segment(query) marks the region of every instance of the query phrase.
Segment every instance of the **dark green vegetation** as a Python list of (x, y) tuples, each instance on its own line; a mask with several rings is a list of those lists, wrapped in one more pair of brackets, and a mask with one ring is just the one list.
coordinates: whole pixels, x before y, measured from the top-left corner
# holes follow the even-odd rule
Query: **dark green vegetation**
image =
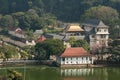
[[(115, 26), (120, 24), (119, 13), (120, 15), (120, 1), (118, 0), (90, 0), (92, 1), (86, 0), (68, 0), (70, 1), (64, 0), (0, 0), (0, 27), (3, 28), (9, 28), (20, 27), (23, 29), (27, 29), (27, 28), (35, 30), (35, 29), (39, 29), (43, 28), (46, 31), (48, 27), (48, 26), (52, 26), (53, 29), (60, 24), (61, 20), (63, 22), (82, 22), (86, 19), (92, 18), (96, 18), (104, 21), (105, 23), (106, 24), (110, 26), (110, 34), (112, 38), (116, 38), (118, 36), (117, 33), (114, 33), (114, 30), (116, 30)], [(119, 28), (120, 30), (120, 27)]]
[(2, 76), (7, 75), (9, 74), (7, 70), (7, 69), (14, 70), (22, 74), (22, 79), (15, 79), (18, 80), (51, 80), (49, 79), (54, 80), (82, 80), (80, 79), (84, 80), (82, 79), (87, 80), (113, 80), (118, 79), (120, 78), (119, 73), (120, 75), (120, 68), (114, 67), (98, 68), (89, 68), (73, 69), (63, 69), (50, 67), (42, 66), (31, 67), (29, 66), (30, 67), (26, 67), (14, 68), (16, 67), (4, 69), (0, 69), (0, 78), (2, 78)]
[(4, 60), (5, 61), (9, 59), (10, 58), (17, 58), (18, 56), (18, 51), (19, 50), (15, 49), (15, 47), (8, 45), (3, 45), (5, 46), (0, 46), (0, 58)]
[[(3, 71), (1, 70), (3, 74), (1, 75), (0, 76), (0, 80), (23, 80), (22, 77), (22, 73), (19, 72), (15, 70), (4, 69)], [(6, 74), (6, 75), (5, 76), (5, 74)]]
[(114, 40), (110, 45), (111, 45), (110, 52), (112, 54), (108, 59), (109, 62), (115, 64), (116, 63), (120, 63), (120, 39), (116, 39), (118, 40)]
[(71, 46), (74, 47), (82, 47), (89, 52), (90, 51), (90, 47), (87, 41), (85, 40), (79, 40), (71, 41), (70, 39)]
[[(64, 47), (63, 42), (57, 39), (49, 39), (43, 42), (37, 43), (34, 48), (33, 46), (32, 49), (30, 50), (32, 50), (31, 54), (35, 55), (35, 59), (41, 60), (44, 59), (49, 59), (50, 55), (58, 55), (62, 53), (63, 51), (64, 53), (65, 45)], [(71, 38), (70, 43), (72, 43), (72, 47), (82, 47), (86, 50), (89, 51), (90, 49), (89, 44), (84, 40), (77, 40), (77, 41)]]
[(34, 50), (35, 48), (34, 54), (35, 52), (35, 58), (40, 60), (43, 59), (49, 59), (50, 55), (56, 55), (61, 54), (64, 50), (64, 46), (62, 41), (55, 39), (49, 39), (43, 42), (39, 42), (41, 43), (36, 44)]
[[(43, 29), (45, 33), (44, 34), (47, 32), (57, 32), (61, 30), (56, 30), (56, 27), (61, 26), (59, 25), (65, 22), (78, 22), (81, 24), (87, 19), (96, 18), (104, 21), (106, 25), (111, 26), (109, 27), (110, 37), (113, 38), (118, 38), (116, 37), (120, 36), (120, 7), (120, 1), (118, 0), (68, 0), (70, 1), (66, 0), (0, 0), (0, 29), (4, 29), (0, 32), (0, 34), (7, 34), (8, 29), (19, 27), (25, 30), (27, 35), (28, 35), (27, 38), (29, 40), (35, 39), (33, 36), (33, 34), (34, 30), (39, 29)], [(1, 47), (0, 45), (0, 58), (2, 58), (6, 60), (12, 57), (16, 58), (16, 55), (17, 57), (19, 52), (21, 54), (21, 58), (25, 58), (29, 56), (31, 57), (31, 54), (34, 54), (37, 59), (48, 59), (50, 55), (57, 54), (58, 54), (64, 51), (64, 47), (61, 41), (57, 40), (48, 40), (42, 43), (38, 43), (35, 47), (32, 47), (28, 46), (22, 49), (25, 51), (19, 51), (12, 47), (8, 46), (5, 46)], [(120, 59), (119, 52), (120, 54), (120, 46), (116, 43), (114, 41), (112, 45), (111, 52), (109, 53), (114, 54), (109, 58), (110, 62), (111, 60), (120, 62), (119, 61)], [(87, 50), (89, 50), (89, 48), (88, 44), (84, 41), (74, 41), (74, 39), (71, 39), (70, 43), (71, 43), (73, 47), (79, 47), (77, 46), (83, 47)], [(113, 45), (113, 44), (115, 44), (117, 45)]]
[(18, 72), (15, 70), (7, 70), (8, 76), (7, 76), (9, 80), (22, 80), (22, 74)]
[[(24, 48), (25, 49), (21, 49), (17, 47), (7, 44), (8, 45), (4, 44), (3, 46), (0, 46), (0, 59), (3, 59), (3, 61), (7, 61), (9, 59), (13, 59), (11, 58), (17, 59), (22, 58), (20, 59), (25, 59), (29, 58), (30, 55), (28, 49)], [(30, 48), (29, 49), (30, 51)]]

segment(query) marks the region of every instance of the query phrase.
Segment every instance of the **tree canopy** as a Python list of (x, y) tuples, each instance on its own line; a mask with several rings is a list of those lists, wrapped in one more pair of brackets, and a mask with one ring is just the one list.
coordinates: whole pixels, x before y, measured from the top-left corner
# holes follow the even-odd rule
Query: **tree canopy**
[(64, 47), (63, 42), (57, 39), (49, 39), (44, 42), (41, 42), (35, 45), (35, 54), (38, 59), (49, 59), (49, 56), (52, 55), (57, 55), (63, 52), (64, 51)]
[(78, 41), (74, 41), (73, 44), (70, 45), (73, 47), (83, 47), (85, 50), (90, 51), (90, 47), (86, 40), (76, 40)]
[[(25, 29), (29, 28), (34, 30), (36, 29), (40, 29), (44, 28), (46, 31), (46, 26), (53, 26), (53, 28), (56, 24), (56, 22), (57, 20), (63, 22), (82, 22), (82, 19), (93, 18), (101, 19), (102, 20), (109, 25), (112, 26), (111, 30), (115, 30), (114, 27), (116, 25), (120, 25), (119, 14), (120, 14), (120, 10), (119, 5), (120, 7), (120, 1), (118, 0), (90, 0), (92, 1), (86, 0), (68, 0), (70, 1), (64, 0), (0, 0), (0, 27), (3, 28), (19, 27), (23, 29)], [(112, 33), (110, 35), (114, 36), (114, 32), (113, 31), (109, 31)]]
[(4, 46), (0, 46), (0, 58), (4, 60), (8, 60), (10, 58), (18, 58), (18, 53), (19, 53), (17, 49), (15, 49), (15, 47), (8, 45), (2, 45)]
[(97, 7), (92, 7), (85, 11), (85, 14), (83, 15), (83, 19), (92, 19), (90, 18), (95, 19), (103, 20), (103, 21), (108, 23), (109, 24), (112, 22), (113, 23), (119, 19), (119, 13), (117, 12), (118, 11), (110, 7), (106, 6), (95, 6)]
[(83, 21), (89, 19), (95, 19), (102, 20), (105, 24), (109, 26), (110, 37), (113, 38), (117, 38), (115, 37), (116, 33), (114, 33), (115, 29), (116, 29), (115, 26), (120, 24), (119, 22), (120, 18), (119, 20), (119, 14), (117, 10), (111, 7), (105, 6), (94, 6), (96, 7), (92, 7), (85, 11), (85, 13), (82, 17), (82, 19)]
[(112, 56), (108, 57), (108, 61), (115, 63), (120, 63), (120, 40), (118, 39), (116, 40), (115, 40), (110, 44), (111, 46), (110, 51), (111, 55)]

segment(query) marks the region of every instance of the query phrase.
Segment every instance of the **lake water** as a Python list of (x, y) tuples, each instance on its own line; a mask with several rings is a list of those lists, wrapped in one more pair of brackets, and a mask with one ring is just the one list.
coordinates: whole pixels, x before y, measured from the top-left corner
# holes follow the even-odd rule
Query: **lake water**
[[(53, 67), (41, 66), (29, 66), (27, 67), (11, 67), (7, 68), (8, 69), (17, 70), (17, 71), (22, 73), (23, 75), (23, 80), (120, 80), (120, 68), (118, 67), (112, 67), (96, 68), (88, 68), (72, 69), (62, 69)], [(7, 75), (7, 72), (6, 68), (3, 67), (4, 68), (0, 68), (0, 76)]]

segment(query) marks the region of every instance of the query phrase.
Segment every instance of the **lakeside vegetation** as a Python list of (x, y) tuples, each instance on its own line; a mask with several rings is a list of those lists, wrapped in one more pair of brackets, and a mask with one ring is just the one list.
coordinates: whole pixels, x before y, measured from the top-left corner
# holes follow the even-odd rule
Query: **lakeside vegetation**
[[(87, 19), (97, 19), (101, 20), (105, 22), (105, 24), (109, 26), (110, 38), (114, 40), (113, 41), (110, 45), (111, 46), (109, 51), (107, 52), (111, 54), (111, 56), (107, 59), (109, 62), (116, 63), (120, 63), (120, 44), (119, 39), (117, 43), (116, 40), (120, 35), (120, 11), (119, 7), (120, 5), (120, 1), (118, 0), (90, 0), (92, 1), (86, 0), (69, 0), (71, 1), (63, 0), (26, 0), (28, 1), (22, 0), (11, 0), (13, 1), (5, 0), (0, 0), (0, 30), (1, 30), (0, 34), (8, 37), (8, 31), (9, 29), (13, 29), (17, 27), (19, 27), (24, 30), (28, 36), (27, 37), (28, 40), (34, 39), (33, 32), (38, 29), (42, 29), (45, 33), (56, 33), (61, 32), (61, 30), (56, 28), (59, 28), (61, 24), (67, 23), (71, 23), (75, 22), (80, 23), (84, 22)], [(10, 58), (17, 58), (19, 55), (19, 53), (21, 57), (19, 58), (24, 59), (40, 59), (38, 60), (45, 59), (49, 59), (50, 55), (57, 54), (57, 55), (63, 52), (65, 47), (61, 41), (57, 40), (48, 40), (42, 43), (38, 43), (35, 47), (33, 46), (26, 46), (24, 47), (20, 50), (13, 46), (9, 45), (0, 46), (0, 58), (6, 60), (8, 60)], [(90, 50), (90, 46), (88, 44), (85, 40), (81, 40), (77, 41), (73, 39), (71, 39), (70, 42), (73, 48), (74, 47), (83, 47), (88, 51)], [(34, 57), (34, 58), (32, 57), (33, 55)]]
[[(10, 68), (10, 70), (14, 70), (22, 74), (22, 79), (16, 79), (19, 80), (39, 80), (37, 79), (42, 80), (49, 80), (51, 78), (53, 80), (65, 80), (63, 79), (68, 78), (73, 80), (74, 79), (79, 79), (77, 80), (85, 78), (87, 80), (95, 80), (93, 79), (100, 80), (104, 80), (108, 79), (111, 80), (115, 80), (116, 78), (119, 79), (120, 69), (119, 67), (112, 67), (96, 68), (78, 68), (80, 69), (69, 68), (65, 69), (52, 67), (40, 66), (28, 66), (24, 67), (14, 67)], [(7, 75), (7, 69), (0, 69), (0, 76), (1, 74), (0, 78), (2, 78), (2, 77)]]

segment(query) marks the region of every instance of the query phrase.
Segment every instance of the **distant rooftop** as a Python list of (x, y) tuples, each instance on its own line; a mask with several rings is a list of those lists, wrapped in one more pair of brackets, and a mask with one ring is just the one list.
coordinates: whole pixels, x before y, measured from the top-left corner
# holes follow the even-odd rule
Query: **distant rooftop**
[(64, 53), (61, 54), (60, 57), (75, 57), (86, 56), (90, 56), (92, 55), (88, 53), (84, 48), (80, 47), (73, 47), (69, 48), (66, 48), (66, 51), (65, 49)]
[(79, 32), (84, 31), (80, 26), (79, 24), (68, 24), (64, 30), (66, 31), (64, 32)]
[(109, 27), (103, 23), (103, 21), (95, 19), (88, 19), (90, 20), (86, 20), (83, 24), (85, 25), (89, 25), (95, 27)]
[(34, 34), (43, 34), (43, 30), (42, 29), (40, 30), (35, 30)]

